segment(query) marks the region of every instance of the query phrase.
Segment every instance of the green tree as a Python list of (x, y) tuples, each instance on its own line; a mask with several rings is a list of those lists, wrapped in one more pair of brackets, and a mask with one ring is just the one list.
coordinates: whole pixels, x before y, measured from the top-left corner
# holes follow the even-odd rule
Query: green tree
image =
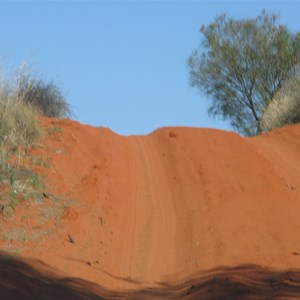
[(214, 116), (221, 116), (225, 119), (229, 119), (233, 128), (242, 134), (249, 136), (255, 135), (260, 132), (260, 120), (265, 107), (272, 99), (277, 90), (281, 87), (284, 81), (300, 73), (299, 63), (300, 59), (300, 33), (292, 33), (284, 26), (278, 24), (279, 16), (263, 11), (257, 18), (237, 20), (228, 17), (224, 14), (216, 17), (211, 24), (201, 27), (200, 32), (204, 35), (199, 48), (192, 53), (188, 60), (190, 80), (191, 86), (199, 88), (212, 101), (208, 112)]

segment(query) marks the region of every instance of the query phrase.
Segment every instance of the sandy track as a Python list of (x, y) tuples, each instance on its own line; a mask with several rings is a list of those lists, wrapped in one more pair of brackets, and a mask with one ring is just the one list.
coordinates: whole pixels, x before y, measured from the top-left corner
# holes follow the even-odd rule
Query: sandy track
[(135, 280), (142, 282), (149, 283), (161, 282), (165, 276), (171, 275), (178, 262), (177, 256), (181, 253), (182, 245), (189, 245), (191, 234), (187, 234), (180, 237), (181, 241), (178, 245), (178, 235), (181, 231), (177, 227), (181, 221), (179, 216), (188, 219), (188, 215), (184, 214), (185, 209), (184, 202), (179, 207), (172, 199), (172, 189), (162, 188), (169, 184), (167, 175), (161, 165), (163, 157), (161, 150), (155, 141), (141, 137), (132, 137), (131, 141), (134, 163), (134, 191), (133, 203), (134, 217), (131, 230), (132, 234), (129, 244), (131, 247), (129, 250), (130, 255), (128, 263), (131, 276), (136, 276)]

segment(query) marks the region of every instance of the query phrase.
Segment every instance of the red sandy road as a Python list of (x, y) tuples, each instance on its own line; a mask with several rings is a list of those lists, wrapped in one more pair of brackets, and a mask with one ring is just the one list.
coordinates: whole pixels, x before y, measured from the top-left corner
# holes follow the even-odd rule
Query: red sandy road
[(185, 254), (186, 248), (191, 247), (192, 241), (192, 227), (184, 234), (184, 228), (180, 228), (180, 225), (184, 220), (185, 226), (189, 224), (187, 209), (183, 202), (180, 207), (177, 200), (181, 201), (180, 197), (172, 198), (172, 189), (166, 188), (169, 184), (167, 175), (161, 165), (164, 158), (163, 154), (155, 140), (154, 141), (143, 137), (132, 137), (131, 142), (134, 164), (135, 167), (133, 173), (135, 185), (134, 186), (135, 191), (133, 201), (133, 217), (131, 230), (132, 234), (129, 243), (129, 251), (130, 255), (128, 260), (129, 272), (133, 279), (137, 281), (151, 283), (160, 282), (168, 275), (173, 275), (173, 270), (177, 268), (177, 274), (181, 273), (180, 266), (184, 260), (181, 254)]
[[(231, 133), (213, 130), (188, 128), (169, 128), (161, 129), (147, 136), (122, 137), (103, 129), (94, 128), (69, 121), (57, 121), (57, 125), (63, 128), (60, 139), (46, 139), (44, 152), (52, 158), (48, 179), (53, 190), (63, 192), (80, 203), (70, 204), (59, 227), (53, 222), (42, 226), (50, 227), (53, 233), (40, 239), (24, 242), (26, 248), (23, 255), (40, 259), (69, 277), (78, 277), (101, 285), (110, 290), (119, 290), (158, 286), (160, 282), (173, 283), (190, 280), (193, 275), (223, 266), (233, 267), (249, 263), (283, 270), (300, 267), (300, 258), (292, 253), (300, 253), (300, 220), (299, 216), (300, 206), (300, 183), (297, 171), (300, 167), (299, 127), (286, 128), (257, 138), (245, 139)], [(20, 222), (25, 213), (20, 210), (16, 212), (14, 226)], [(67, 241), (67, 233), (74, 237), (75, 245)], [(13, 225), (2, 222), (2, 231)], [(52, 121), (44, 121), (50, 126)], [(293, 164), (286, 158), (291, 157)], [(3, 248), (6, 242), (2, 241)]]

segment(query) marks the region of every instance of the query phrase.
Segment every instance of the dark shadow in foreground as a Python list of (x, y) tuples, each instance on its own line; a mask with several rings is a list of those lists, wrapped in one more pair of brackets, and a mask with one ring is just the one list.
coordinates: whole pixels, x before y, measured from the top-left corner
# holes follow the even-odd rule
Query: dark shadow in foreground
[(220, 268), (213, 270), (208, 274), (196, 275), (191, 279), (179, 284), (160, 283), (158, 288), (139, 289), (137, 284), (137, 291), (127, 292), (119, 292), (110, 291), (100, 286), (80, 279), (72, 278), (62, 278), (58, 277), (44, 264), (40, 262), (32, 263), (28, 263), (21, 259), (9, 256), (4, 253), (0, 253), (0, 299), (5, 300), (39, 300), (62, 299), (67, 300), (100, 299), (193, 299), (216, 300), (231, 299), (229, 300), (246, 299), (300, 299), (300, 270), (278, 271), (271, 270), (253, 265), (245, 265), (237, 267), (224, 268)]

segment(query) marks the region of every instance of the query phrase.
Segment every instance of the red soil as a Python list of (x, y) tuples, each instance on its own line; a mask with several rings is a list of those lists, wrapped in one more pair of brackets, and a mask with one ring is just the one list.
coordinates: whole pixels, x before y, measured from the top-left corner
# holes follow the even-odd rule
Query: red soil
[[(1, 250), (8, 252), (12, 249), (20, 249), (20, 257), (32, 267), (36, 259), (44, 263), (59, 277), (78, 278), (89, 284), (94, 293), (108, 298), (113, 293), (135, 299), (168, 299), (175, 298), (182, 299), (184, 294), (189, 299), (243, 299), (232, 297), (238, 293), (234, 286), (241, 288), (240, 283), (251, 293), (257, 288), (258, 300), (262, 294), (275, 300), (274, 280), (279, 283), (287, 298), (300, 299), (300, 284), (298, 271), (300, 267), (300, 126), (290, 126), (253, 138), (243, 138), (234, 133), (208, 129), (186, 128), (162, 128), (147, 136), (120, 136), (107, 129), (85, 126), (73, 121), (43, 119), (43, 123), (48, 132), (42, 146), (36, 153), (49, 156), (49, 167), (35, 167), (39, 172), (46, 175), (47, 190), (41, 203), (25, 202), (17, 208), (12, 219), (1, 217), (0, 222), (2, 234), (17, 227), (25, 229), (27, 236), (23, 239), (0, 240)], [(225, 287), (222, 280), (233, 283), (227, 287), (233, 294), (226, 294), (226, 287), (222, 291), (214, 289), (216, 275), (220, 286)], [(45, 272), (45, 266), (38, 263), (37, 270)], [(132, 296), (135, 290), (139, 291), (139, 296)], [(95, 299), (90, 295), (80, 299)], [(34, 232), (44, 233), (35, 238)], [(296, 285), (290, 291), (291, 282)]]

